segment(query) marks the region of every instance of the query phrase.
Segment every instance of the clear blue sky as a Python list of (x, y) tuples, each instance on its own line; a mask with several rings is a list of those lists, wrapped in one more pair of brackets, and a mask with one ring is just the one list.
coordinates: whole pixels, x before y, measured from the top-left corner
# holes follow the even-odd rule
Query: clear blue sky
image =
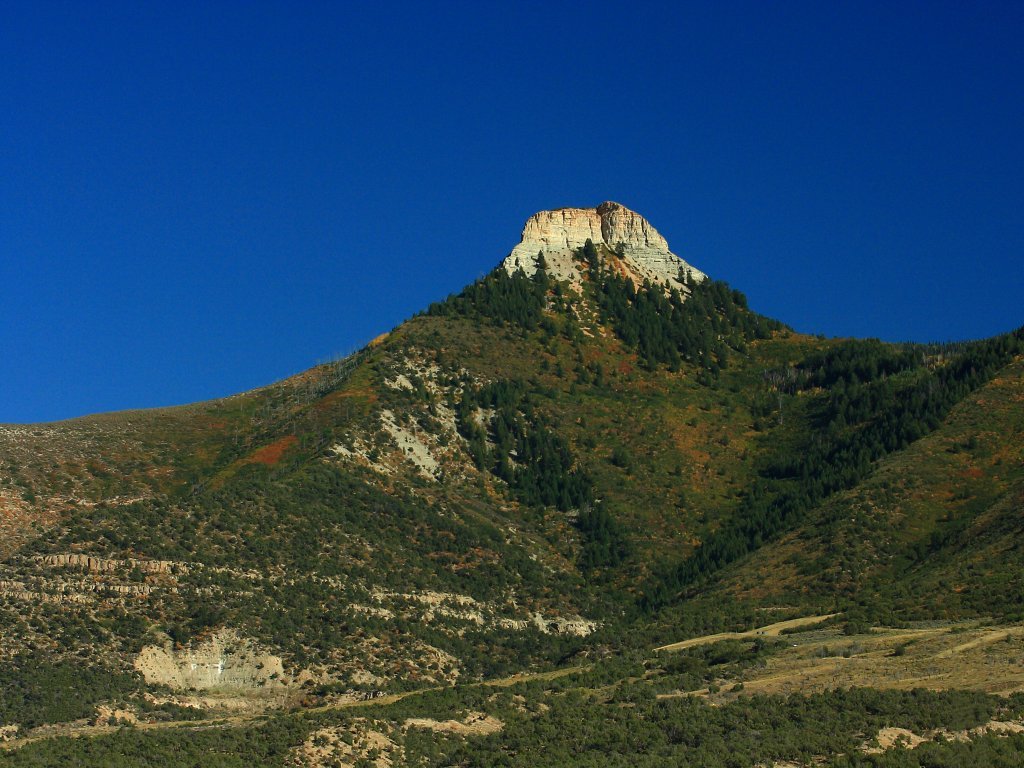
[(1024, 4), (1020, 3), (516, 3), (43, 3), (5, 3), (0, 38), (0, 422), (51, 420), (98, 411), (181, 403), (232, 393), (270, 382), (360, 344), (488, 271), (516, 244), (523, 221), (535, 210), (616, 200), (646, 215), (685, 259), (747, 293), (754, 307), (803, 331), (902, 340), (961, 339), (995, 334), (1024, 324)]

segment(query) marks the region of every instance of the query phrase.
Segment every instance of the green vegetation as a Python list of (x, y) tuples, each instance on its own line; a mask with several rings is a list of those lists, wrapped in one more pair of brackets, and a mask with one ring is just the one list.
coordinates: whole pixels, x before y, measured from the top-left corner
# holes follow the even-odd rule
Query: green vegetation
[[(1024, 736), (978, 735), (964, 742), (938, 738), (911, 750), (898, 748), (874, 755), (864, 752), (881, 728), (900, 727), (921, 734), (969, 729), (993, 719), (1019, 717), (1024, 708), (1021, 696), (1005, 700), (977, 693), (906, 691), (839, 690), (808, 696), (736, 696), (716, 707), (694, 697), (656, 699), (653, 686), (644, 682), (618, 682), (597, 690), (580, 689), (563, 680), (522, 684), (501, 692), (466, 688), (426, 694), (385, 707), (301, 717), (276, 717), (256, 726), (234, 728), (182, 728), (145, 732), (129, 728), (91, 739), (58, 739), (30, 744), (12, 753), (0, 753), (0, 765), (16, 768), (60, 764), (114, 768), (121, 766), (281, 766), (295, 761), (290, 752), (322, 726), (358, 734), (363, 717), (401, 752), (403, 764), (414, 766), (631, 766), (698, 765), (719, 768), (751, 768), (769, 761), (792, 761), (830, 766), (915, 767), (975, 764), (1008, 768), (1019, 765)], [(462, 736), (437, 733), (421, 728), (401, 728), (407, 717), (462, 720), (469, 711), (486, 711), (504, 724), (492, 735)], [(368, 752), (357, 765), (367, 765), (372, 757)]]
[(16, 722), (27, 729), (44, 723), (69, 721), (93, 716), (96, 703), (123, 700), (140, 689), (141, 681), (133, 675), (110, 671), (93, 664), (52, 661), (40, 657), (20, 656), (5, 662), (0, 671), (0, 725)]
[(498, 324), (508, 323), (528, 329), (535, 329), (541, 320), (550, 284), (542, 255), (538, 255), (537, 269), (532, 277), (527, 277), (521, 268), (510, 275), (501, 267), (486, 277), (468, 286), (460, 294), (451, 296), (443, 302), (432, 304), (427, 311), (427, 315), (440, 316), (459, 315), (474, 318), (487, 318)]
[[(363, 583), (398, 591), (421, 589), (474, 594), (479, 599), (502, 600), (508, 590), (522, 583), (549, 584), (554, 591), (572, 590), (563, 574), (550, 575), (521, 548), (509, 545), (496, 525), (470, 513), (456, 516), (412, 493), (392, 494), (335, 466), (316, 461), (285, 473), (255, 465), (243, 468), (218, 489), (204, 491), (182, 504), (135, 503), (128, 511), (100, 506), (80, 511), (70, 520), (65, 538), (44, 544), (60, 551), (89, 540), (107, 556), (121, 555), (114, 547), (126, 541), (153, 558), (204, 564), (209, 567), (178, 575), (179, 591), (149, 611), (149, 621), (182, 644), (216, 626), (239, 626), (301, 665), (329, 660), (332, 649), (346, 646), (353, 634), (382, 633), (386, 637), (414, 636), (457, 652), (467, 674), (497, 674), (519, 659), (556, 657), (567, 650), (559, 643), (545, 643), (533, 636), (497, 635), (462, 626), (459, 633), (405, 622), (396, 625), (378, 618), (351, 613), (348, 603), (368, 601)], [(233, 576), (229, 570), (241, 564), (267, 574), (256, 581)], [(345, 547), (352, 539), (372, 541), (375, 549)], [(111, 515), (122, 515), (113, 541)], [(215, 606), (201, 595), (212, 591), (219, 596)], [(278, 573), (290, 574), (287, 579), (273, 577)], [(491, 645), (480, 644), (482, 634)]]
[(630, 547), (623, 528), (601, 503), (586, 506), (580, 511), (577, 526), (583, 535), (584, 542), (580, 558), (580, 568), (587, 574), (599, 568), (611, 568), (621, 564), (630, 553)]
[(169, 768), (202, 766), (206, 768), (252, 768), (256, 766), (282, 766), (292, 746), (300, 741), (306, 729), (294, 719), (274, 718), (265, 724), (253, 727), (197, 729), (193, 728), (146, 732), (126, 727), (111, 735), (90, 739), (61, 738), (29, 745), (11, 753), (0, 753), (0, 765), (30, 768), (59, 765), (72, 765), (80, 768)]
[(589, 265), (589, 275), (595, 290), (602, 317), (628, 346), (637, 350), (640, 357), (650, 368), (662, 363), (677, 371), (684, 361), (715, 375), (728, 364), (730, 352), (745, 353), (748, 341), (768, 338), (772, 332), (782, 328), (781, 324), (751, 312), (742, 293), (731, 289), (726, 283), (709, 279), (698, 282), (689, 275), (685, 275), (686, 298), (675, 288), (666, 295), (664, 287), (645, 284), (637, 288), (631, 279), (611, 270), (589, 240), (581, 255)]
[[(466, 388), (457, 412), (459, 433), (468, 441), (468, 449), (478, 469), (487, 470), (506, 482), (519, 500), (528, 505), (553, 506), (563, 511), (580, 507), (592, 499), (592, 490), (589, 478), (578, 466), (566, 443), (545, 425), (533, 406), (538, 388), (521, 381), (502, 380), (477, 388)], [(479, 409), (492, 410), (494, 415), (485, 420), (486, 428), (477, 422)]]
[[(685, 562), (658, 577), (644, 599), (649, 608), (671, 601), (679, 592), (764, 545), (803, 520), (807, 512), (838, 491), (851, 488), (870, 474), (874, 461), (907, 445), (934, 430), (955, 404), (990, 379), (1024, 350), (1024, 328), (1015, 332), (965, 346), (950, 353), (950, 359), (928, 365), (925, 350), (895, 348), (872, 342), (850, 342), (829, 353), (812, 355), (801, 365), (803, 392), (831, 383), (833, 388), (813, 399), (808, 407), (809, 427), (797, 444), (780, 444), (743, 500), (738, 512)], [(873, 373), (876, 378), (864, 381), (860, 377)], [(789, 377), (801, 387), (801, 376)]]
[[(884, 693), (868, 691), (847, 691), (806, 697), (741, 699), (717, 709), (690, 698), (655, 701), (642, 686), (619, 686), (610, 704), (601, 704), (580, 693), (549, 699), (552, 708), (541, 718), (517, 722), (498, 738), (492, 737), (485, 753), (481, 744), (469, 743), (444, 759), (450, 764), (529, 766), (559, 766), (566, 765), (635, 766), (675, 764), (711, 766), (753, 766), (768, 760), (808, 760), (815, 756), (857, 752), (864, 735), (894, 722), (910, 728), (976, 725), (995, 704), (977, 696)], [(515, 754), (494, 754), (503, 742), (514, 746)], [(1016, 750), (1024, 745), (1024, 739), (1017, 739)], [(998, 754), (998, 743), (988, 748)]]

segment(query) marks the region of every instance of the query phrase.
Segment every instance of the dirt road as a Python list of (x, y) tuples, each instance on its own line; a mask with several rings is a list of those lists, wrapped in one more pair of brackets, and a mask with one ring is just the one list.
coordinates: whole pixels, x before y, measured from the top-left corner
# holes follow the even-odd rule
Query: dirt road
[(821, 622), (839, 614), (830, 614), (797, 618), (775, 623), (743, 632), (725, 632), (693, 638), (659, 647), (654, 650), (659, 651), (675, 651), (730, 639), (746, 639), (760, 636), (769, 637), (777, 636), (785, 630), (797, 628)]

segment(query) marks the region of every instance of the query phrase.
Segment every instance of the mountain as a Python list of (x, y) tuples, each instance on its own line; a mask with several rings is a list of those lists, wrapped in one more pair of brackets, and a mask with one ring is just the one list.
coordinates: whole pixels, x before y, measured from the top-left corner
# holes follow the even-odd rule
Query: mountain
[[(802, 335), (750, 309), (744, 295), (677, 257), (651, 223), (622, 205), (542, 211), (528, 219), (520, 242), (490, 274), (345, 357), (252, 392), (195, 405), (88, 417), (55, 424), (0, 427), (0, 657), (0, 727), (15, 747), (3, 760), (84, 760), (82, 750), (59, 736), (93, 736), (98, 749), (159, 753), (163, 765), (224, 755), (252, 764), (250, 736), (201, 737), (192, 759), (176, 734), (217, 720), (275, 745), (260, 764), (375, 761), (486, 764), (465, 740), (486, 735), (513, 765), (512, 732), (524, 759), (544, 736), (518, 733), (569, 716), (565, 701), (618, 723), (617, 707), (632, 702), (637, 717), (659, 719), (685, 689), (714, 698), (729, 680), (726, 717), (755, 721), (779, 702), (741, 716), (743, 686), (768, 686), (759, 670), (794, 664), (812, 680), (810, 644), (864, 633), (863, 646), (895, 652), (901, 642), (932, 642), (977, 628), (978, 619), (1012, 624), (1024, 619), (1022, 564), (1024, 331), (966, 344), (897, 344)], [(871, 702), (797, 687), (834, 717), (924, 710), (886, 692)], [(929, 729), (1013, 713), (993, 699), (971, 699), (975, 719), (934, 714)], [(900, 688), (917, 666), (886, 678), (876, 649), (862, 673), (873, 688)], [(987, 672), (954, 687), (1010, 692), (1009, 671)], [(694, 646), (673, 662), (651, 649), (710, 634)], [(337, 719), (374, 706), (389, 725)], [(936, 699), (935, 712), (962, 711), (958, 692)], [(848, 744), (819, 743), (813, 756), (846, 755)], [(796, 647), (764, 639), (807, 627)], [(639, 748), (622, 735), (623, 764), (635, 764)], [(145, 726), (112, 742), (111, 723)], [(999, 658), (1016, 659), (1011, 625)], [(904, 628), (890, 635), (867, 636), (872, 625)], [(768, 626), (752, 645), (742, 631)], [(848, 721), (849, 740), (868, 726)], [(751, 762), (770, 755), (751, 745)]]

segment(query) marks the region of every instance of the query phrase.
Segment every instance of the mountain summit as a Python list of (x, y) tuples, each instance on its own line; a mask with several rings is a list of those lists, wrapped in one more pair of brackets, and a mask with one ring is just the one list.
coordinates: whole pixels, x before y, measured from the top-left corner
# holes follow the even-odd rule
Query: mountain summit
[(589, 240), (596, 246), (603, 246), (621, 257), (623, 270), (639, 284), (645, 280), (681, 288), (680, 271), (688, 271), (698, 282), (706, 275), (672, 253), (665, 238), (641, 215), (616, 202), (607, 201), (594, 208), (562, 208), (538, 212), (528, 219), (523, 229), (521, 241), (502, 263), (509, 274), (521, 267), (528, 276), (535, 272), (538, 253), (543, 253), (550, 276), (575, 283), (579, 281), (579, 268), (574, 259), (575, 252)]
[[(501, 266), (348, 356), (236, 396), (181, 407), (107, 414), (53, 424), (0, 427), (0, 768), (68, 764), (91, 768), (186, 765), (501, 765), (524, 768), (585, 764), (652, 765), (798, 764), (819, 755), (831, 765), (1022, 765), (1024, 734), (979, 728), (1024, 728), (1024, 698), (1021, 691), (1024, 625), (1024, 330), (976, 342), (919, 345), (805, 336), (753, 311), (740, 291), (690, 268), (643, 217), (615, 203), (538, 212)], [(867, 752), (886, 730), (950, 735), (902, 754), (928, 755), (926, 764)]]

